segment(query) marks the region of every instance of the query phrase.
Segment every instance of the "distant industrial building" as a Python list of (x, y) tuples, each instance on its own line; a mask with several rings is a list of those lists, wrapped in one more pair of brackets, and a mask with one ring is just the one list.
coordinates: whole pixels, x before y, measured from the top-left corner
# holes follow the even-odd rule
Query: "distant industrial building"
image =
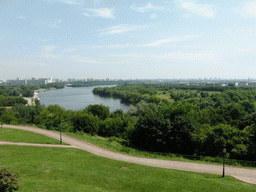
[(45, 84), (52, 83), (52, 78), (40, 78), (38, 79), (42, 81), (45, 80)]
[(77, 79), (77, 82), (86, 82), (86, 79)]
[(57, 79), (52, 79), (52, 83), (61, 83), (62, 81), (63, 80)]
[(67, 82), (75, 82), (77, 80), (74, 78), (71, 78), (67, 79)]
[(27, 84), (27, 80), (6, 80), (6, 84), (13, 85), (23, 85)]
[(41, 80), (34, 79), (30, 80), (25, 80), (28, 82), (26, 84), (30, 85), (34, 85), (47, 84), (46, 81), (47, 80)]

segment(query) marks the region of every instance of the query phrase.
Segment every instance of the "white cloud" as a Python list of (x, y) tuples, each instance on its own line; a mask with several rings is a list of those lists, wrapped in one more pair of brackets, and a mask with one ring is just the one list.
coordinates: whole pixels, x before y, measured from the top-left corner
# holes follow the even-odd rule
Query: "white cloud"
[(256, 15), (256, 2), (254, 2), (250, 3), (247, 7), (245, 7), (247, 13), (251, 15)]
[(142, 7), (136, 7), (132, 6), (131, 8), (137, 11), (142, 13), (152, 10), (159, 10), (163, 9), (163, 7), (159, 7), (155, 6), (150, 3), (149, 2), (146, 6)]
[(63, 2), (63, 3), (76, 5), (77, 4), (81, 4), (81, 2), (77, 0), (59, 0)]
[(130, 25), (120, 24), (122, 25), (115, 26), (108, 28), (106, 28), (98, 31), (101, 31), (101, 35), (108, 34), (117, 34), (124, 33), (130, 31), (136, 30), (141, 28), (145, 26), (134, 25)]
[(214, 18), (215, 16), (216, 11), (215, 11), (211, 5), (206, 4), (202, 5), (203, 4), (197, 4), (193, 2), (185, 2), (183, 3), (182, 4), (182, 8), (186, 9), (186, 10), (190, 11), (195, 14), (198, 15), (210, 18)]
[(97, 9), (86, 9), (87, 12), (86, 13), (82, 13), (86, 16), (97, 16), (107, 18), (115, 18), (114, 15), (114, 9), (112, 8), (113, 9), (105, 8), (101, 8)]
[(245, 3), (242, 7), (243, 8), (234, 8), (234, 11), (242, 16), (246, 18), (256, 16), (256, 2), (249, 2)]
[(44, 45), (42, 46), (41, 55), (42, 57), (51, 58), (57, 58), (62, 57), (58, 54), (53, 53), (57, 48), (58, 50), (58, 47), (54, 45)]
[(16, 18), (18, 18), (22, 20), (28, 19), (27, 18), (27, 17), (23, 15), (21, 15)]
[(51, 52), (57, 49), (58, 47), (54, 45), (43, 45), (42, 47), (42, 51), (47, 52)]
[(179, 42), (189, 40), (193, 38), (198, 37), (197, 35), (188, 35), (184, 36), (178, 36), (170, 38), (160, 40), (154, 41), (150, 43), (142, 45), (140, 46), (153, 47), (158, 46), (169, 43)]

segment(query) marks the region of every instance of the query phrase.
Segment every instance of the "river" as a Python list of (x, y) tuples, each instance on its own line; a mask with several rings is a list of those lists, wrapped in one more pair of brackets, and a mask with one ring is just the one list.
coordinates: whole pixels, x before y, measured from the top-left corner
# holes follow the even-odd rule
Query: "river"
[(116, 110), (117, 109), (121, 109), (124, 111), (128, 111), (130, 108), (130, 106), (122, 103), (121, 104), (120, 99), (108, 98), (98, 96), (93, 94), (92, 90), (96, 87), (112, 87), (110, 86), (93, 86), (91, 87), (68, 87), (61, 89), (56, 89), (52, 90), (42, 91), (38, 93), (38, 97), (40, 98), (40, 103), (45, 105), (46, 106), (53, 104), (56, 104), (62, 107), (67, 110), (79, 110), (91, 104), (91, 105), (96, 104), (102, 104), (106, 106), (109, 106), (111, 112)]

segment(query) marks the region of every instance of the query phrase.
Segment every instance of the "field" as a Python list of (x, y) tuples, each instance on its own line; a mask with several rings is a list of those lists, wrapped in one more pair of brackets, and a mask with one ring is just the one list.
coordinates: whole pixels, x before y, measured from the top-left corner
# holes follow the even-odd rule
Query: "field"
[(18, 142), (23, 143), (29, 143), (48, 144), (60, 144), (60, 141), (43, 135), (37, 134), (32, 132), (15, 129), (1, 128), (0, 129), (0, 141)]
[(19, 174), (20, 184), (20, 191), (28, 192), (31, 191), (116, 191), (203, 191), (255, 191), (255, 185), (245, 183), (228, 176), (223, 178), (219, 175), (207, 174), (173, 170), (144, 166), (128, 163), (112, 160), (94, 155), (90, 153), (82, 151), (78, 149), (50, 148), (21, 146), (1, 146), (0, 150), (1, 158), (0, 166), (5, 167)]
[[(45, 147), (19, 146), (4, 145), (0, 147), (0, 167), (6, 167), (13, 172), (18, 173), (20, 182), (20, 191), (28, 192), (33, 191), (123, 191), (255, 191), (255, 185), (245, 183), (229, 176), (223, 178), (219, 175), (181, 171), (138, 165), (109, 159), (97, 156), (93, 154), (77, 149), (73, 149)], [(28, 131), (21, 131), (19, 134), (21, 138), (27, 138), (26, 142), (36, 141), (28, 137)], [(1, 129), (1, 136), (5, 134), (6, 141), (15, 141), (11, 137), (11, 131), (6, 133)], [(47, 137), (40, 139), (41, 143), (48, 143)], [(8, 131), (10, 129), (3, 129)], [(16, 140), (20, 142), (21, 140)]]

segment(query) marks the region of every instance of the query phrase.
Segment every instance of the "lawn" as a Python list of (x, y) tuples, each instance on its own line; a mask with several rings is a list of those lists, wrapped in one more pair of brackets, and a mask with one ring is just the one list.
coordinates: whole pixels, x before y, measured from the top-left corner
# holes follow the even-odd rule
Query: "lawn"
[(33, 191), (120, 191), (192, 191), (200, 192), (201, 191), (237, 191), (244, 191), (248, 192), (256, 190), (255, 185), (245, 183), (228, 176), (224, 178), (219, 175), (189, 172), (144, 166), (109, 159), (97, 156), (93, 154), (77, 149), (33, 147), (29, 146), (5, 146), (0, 146), (0, 167), (6, 167), (19, 175), (20, 185), (20, 191), (28, 192)]
[(60, 144), (60, 141), (43, 135), (27, 131), (20, 130), (18, 129), (0, 128), (0, 141), (16, 142), (25, 143), (30, 143), (49, 144)]

